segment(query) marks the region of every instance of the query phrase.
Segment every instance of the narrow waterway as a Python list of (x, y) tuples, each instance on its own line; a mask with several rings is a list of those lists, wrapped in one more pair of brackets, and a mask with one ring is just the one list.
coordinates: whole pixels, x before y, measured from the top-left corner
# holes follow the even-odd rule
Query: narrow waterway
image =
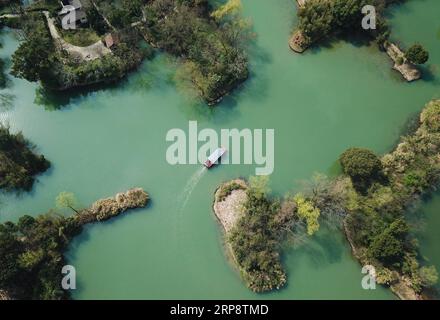
[[(316, 237), (297, 250), (288, 250), (283, 257), (290, 281), (286, 289), (266, 295), (256, 295), (249, 291), (224, 256), (221, 232), (211, 210), (214, 190), (222, 181), (255, 173), (255, 167), (243, 165), (223, 166), (202, 174), (198, 165), (172, 166), (166, 162), (166, 133), (173, 128), (187, 129), (189, 120), (197, 120), (200, 128), (275, 128), (275, 170), (271, 177), (271, 187), (274, 193), (280, 195), (298, 188), (301, 180), (310, 178), (314, 172), (330, 173), (340, 153), (350, 146), (368, 147), (381, 154), (391, 149), (411, 118), (432, 98), (440, 98), (440, 23), (435, 13), (440, 12), (440, 2), (436, 0), (414, 0), (389, 11), (395, 37), (407, 46), (418, 40), (429, 49), (432, 57), (426, 69), (426, 79), (410, 84), (406, 83), (390, 68), (391, 64), (386, 55), (375, 48), (342, 41), (325, 48), (314, 49), (301, 56), (292, 53), (286, 44), (296, 20), (294, 0), (244, 0), (244, 15), (252, 19), (257, 37), (251, 53), (252, 77), (244, 86), (214, 109), (195, 104), (176, 88), (172, 81), (175, 68), (173, 60), (161, 54), (117, 86), (69, 96), (47, 97), (37, 91), (37, 85), (13, 78), (5, 92), (15, 95), (13, 106), (0, 109), (0, 121), (9, 123), (14, 131), (22, 131), (53, 164), (52, 170), (41, 176), (32, 193), (19, 196), (5, 195), (1, 198), (0, 221), (13, 220), (24, 214), (35, 215), (54, 207), (54, 199), (60, 191), (73, 191), (84, 206), (99, 198), (136, 186), (146, 188), (153, 200), (150, 206), (103, 224), (90, 226), (72, 244), (68, 254), (69, 262), (77, 268), (78, 287), (73, 296), (78, 299), (132, 298), (136, 299), (195, 298), (213, 299), (217, 298), (338, 299), (394, 299), (393, 295), (382, 287), (369, 292), (361, 288), (361, 268), (351, 256), (348, 245), (338, 232), (322, 229)], [(435, 213), (440, 207), (440, 201), (430, 202), (429, 226), (423, 250), (440, 267), (439, 237), (440, 221)], [(7, 31), (0, 36), (4, 45), (0, 55), (9, 59), (18, 44), (13, 32)]]

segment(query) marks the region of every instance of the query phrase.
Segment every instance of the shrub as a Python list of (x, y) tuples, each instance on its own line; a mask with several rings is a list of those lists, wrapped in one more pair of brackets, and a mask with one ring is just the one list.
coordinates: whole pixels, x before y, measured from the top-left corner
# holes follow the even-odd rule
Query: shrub
[[(321, 39), (329, 37), (332, 33), (348, 31), (364, 31), (361, 27), (360, 21), (363, 19), (362, 8), (366, 5), (375, 5), (378, 9), (378, 14), (382, 11), (381, 1), (355, 0), (308, 0), (304, 8), (299, 10), (299, 28), (302, 32), (306, 40), (309, 44)], [(377, 18), (378, 32), (371, 33), (379, 38), (379, 42), (385, 41), (388, 36), (386, 24), (382, 20), (379, 14)]]
[(405, 56), (409, 61), (415, 64), (422, 64), (426, 63), (429, 59), (429, 54), (428, 52), (422, 45), (418, 44), (414, 44), (406, 51)]
[(425, 287), (431, 287), (437, 284), (438, 280), (438, 273), (435, 267), (433, 266), (425, 266), (421, 268), (420, 267), (419, 274), (421, 280), (421, 284)]
[(312, 235), (318, 231), (320, 226), (318, 221), (320, 214), (320, 210), (314, 207), (312, 202), (305, 199), (303, 195), (299, 194), (294, 197), (294, 200), (297, 206), (297, 213), (299, 218), (306, 221), (307, 227), (307, 231), (308, 235)]
[(426, 172), (419, 170), (414, 170), (409, 172), (404, 176), (403, 181), (406, 186), (414, 188), (414, 189), (422, 191), (423, 190), (427, 187), (429, 186), (429, 184), (426, 177)]
[(382, 164), (380, 159), (370, 150), (361, 148), (350, 148), (340, 156), (340, 162), (344, 172), (346, 174), (350, 177), (356, 190), (364, 193), (372, 183), (380, 178), (382, 170)]

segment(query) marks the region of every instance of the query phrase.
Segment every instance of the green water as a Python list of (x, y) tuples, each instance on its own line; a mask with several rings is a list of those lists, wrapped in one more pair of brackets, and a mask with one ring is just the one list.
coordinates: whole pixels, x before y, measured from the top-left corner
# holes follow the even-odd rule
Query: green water
[[(202, 172), (199, 166), (169, 166), (165, 160), (167, 130), (174, 128), (187, 129), (189, 120), (197, 120), (200, 128), (275, 128), (275, 170), (271, 177), (271, 189), (278, 195), (298, 188), (301, 180), (309, 178), (316, 171), (329, 173), (340, 153), (350, 146), (368, 147), (381, 154), (390, 150), (398, 139), (408, 120), (420, 111), (427, 101), (440, 95), (439, 77), (440, 57), (440, 23), (434, 13), (440, 10), (439, 0), (411, 1), (403, 6), (392, 10), (392, 24), (395, 30), (394, 35), (407, 45), (418, 39), (431, 51), (428, 79), (411, 84), (405, 83), (391, 69), (388, 57), (373, 47), (360, 46), (341, 41), (328, 48), (312, 50), (301, 56), (288, 50), (287, 41), (295, 21), (295, 7), (292, 0), (244, 0), (244, 15), (252, 19), (258, 37), (251, 53), (252, 77), (243, 87), (214, 109), (195, 105), (175, 88), (171, 80), (175, 66), (172, 60), (162, 55), (143, 65), (141, 69), (117, 86), (67, 97), (57, 97), (62, 109), (54, 110), (54, 102), (42, 99), (36, 93), (36, 85), (15, 78), (7, 91), (16, 95), (13, 108), (0, 111), (0, 119), (32, 140), (53, 164), (53, 169), (41, 177), (31, 193), (18, 196), (3, 196), (0, 221), (15, 220), (22, 214), (36, 215), (54, 206), (54, 199), (60, 191), (73, 191), (84, 206), (95, 200), (135, 186), (144, 187), (151, 195), (153, 200), (147, 209), (135, 211), (107, 223), (90, 226), (73, 242), (67, 256), (78, 272), (78, 289), (73, 293), (76, 299), (109, 298), (161, 299), (262, 298), (295, 299), (323, 298), (346, 299), (393, 299), (393, 295), (382, 287), (369, 292), (361, 288), (361, 268), (351, 256), (349, 248), (340, 233), (324, 229), (300, 249), (285, 251), (284, 262), (289, 278), (289, 285), (281, 291), (265, 295), (256, 295), (246, 289), (224, 255), (221, 232), (211, 210), (213, 191), (221, 182), (239, 176), (246, 177), (254, 173), (255, 166), (221, 166), (210, 172)], [(12, 32), (2, 34), (4, 45), (0, 56), (9, 57), (18, 44)], [(432, 244), (427, 250), (438, 262), (439, 253)], [(440, 228), (440, 221), (433, 216), (432, 223)], [(427, 230), (434, 235), (436, 227)]]

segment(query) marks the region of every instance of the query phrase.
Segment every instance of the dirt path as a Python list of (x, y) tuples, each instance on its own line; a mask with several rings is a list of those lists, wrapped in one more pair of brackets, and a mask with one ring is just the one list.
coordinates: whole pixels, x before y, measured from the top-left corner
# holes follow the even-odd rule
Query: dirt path
[(54, 23), (54, 19), (50, 17), (49, 12), (43, 11), (46, 18), (50, 32), (52, 37), (59, 46), (73, 56), (85, 61), (91, 61), (102, 57), (112, 52), (100, 41), (86, 47), (81, 47), (73, 45), (65, 41), (60, 35)]
[(3, 14), (5, 15), (1, 15), (0, 18), (0, 19), (3, 18), (8, 18), (6, 19), (13, 18), (17, 18), (21, 16), (18, 14)]

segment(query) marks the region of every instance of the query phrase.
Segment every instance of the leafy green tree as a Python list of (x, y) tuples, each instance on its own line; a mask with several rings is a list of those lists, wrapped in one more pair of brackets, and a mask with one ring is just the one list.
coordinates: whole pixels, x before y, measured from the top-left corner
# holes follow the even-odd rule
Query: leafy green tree
[(5, 288), (11, 285), (20, 272), (20, 268), (18, 262), (18, 258), (22, 251), (22, 244), (18, 240), (15, 235), (15, 230), (6, 224), (2, 224), (4, 225), (0, 225), (0, 263), (1, 267), (0, 278), (0, 288)]
[(72, 209), (75, 213), (79, 214), (79, 211), (75, 208), (78, 204), (78, 202), (74, 194), (70, 192), (62, 192), (57, 196), (56, 201), (56, 206), (61, 209), (66, 208)]
[(422, 64), (426, 63), (429, 59), (429, 52), (420, 44), (414, 44), (406, 51), (405, 56), (409, 61), (415, 64)]
[(306, 200), (302, 194), (298, 194), (293, 198), (297, 205), (297, 213), (299, 218), (306, 221), (307, 225), (307, 232), (309, 236), (313, 235), (318, 231), (320, 226), (318, 221), (320, 214), (320, 210), (314, 206), (312, 202), (308, 200)]
[(350, 148), (343, 153), (340, 157), (340, 162), (343, 170), (351, 179), (356, 190), (365, 193), (371, 183), (379, 178), (383, 167), (380, 159), (370, 150), (361, 148)]
[(18, 257), (18, 262), (21, 268), (22, 268), (29, 271), (33, 269), (41, 262), (44, 257), (44, 253), (43, 249), (39, 249), (37, 250), (32, 250), (26, 251)]
[(107, 32), (108, 32), (109, 27), (108, 26), (104, 20), (95, 7), (95, 6), (92, 5), (86, 9), (87, 11), (87, 19), (91, 28), (99, 35), (103, 35)]
[(34, 82), (41, 80), (44, 81), (50, 81), (52, 68), (54, 62), (54, 54), (55, 50), (53, 42), (48, 30), (41, 17), (35, 14), (25, 18), (25, 27), (24, 34), (25, 38), (13, 55), (12, 58), (12, 69), (11, 73), (18, 78), (23, 78), (29, 81)]
[(425, 266), (421, 268), (420, 267), (419, 273), (420, 279), (421, 277), (421, 282), (422, 286), (427, 287), (431, 287), (437, 284), (438, 280), (438, 273), (435, 267), (436, 266)]
[(408, 234), (409, 228), (406, 222), (402, 219), (398, 219), (393, 222), (382, 232), (373, 238), (368, 250), (369, 255), (373, 258), (377, 259), (382, 262), (388, 265), (391, 265), (396, 262), (401, 260), (405, 253), (405, 248), (406, 238)]
[(22, 233), (25, 234), (29, 231), (35, 226), (36, 222), (35, 218), (34, 218), (30, 216), (26, 215), (21, 217), (20, 217), (18, 222), (17, 225), (18, 230)]

